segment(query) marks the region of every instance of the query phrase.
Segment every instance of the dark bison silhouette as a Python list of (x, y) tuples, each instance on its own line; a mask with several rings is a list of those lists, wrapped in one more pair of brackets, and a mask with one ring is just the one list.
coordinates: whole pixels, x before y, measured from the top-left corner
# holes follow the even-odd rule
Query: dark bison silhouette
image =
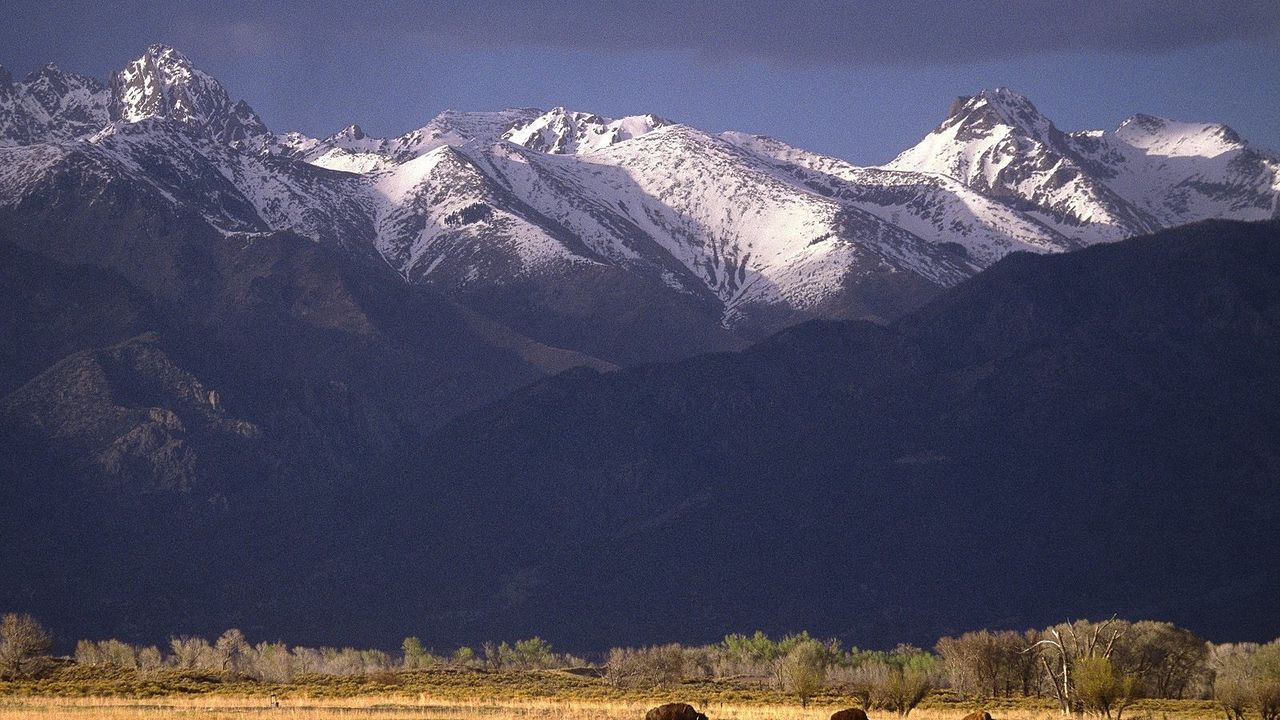
[(976, 711), (965, 716), (962, 720), (994, 720), (988, 711), (983, 710)]
[(645, 720), (708, 720), (707, 716), (699, 712), (688, 703), (670, 703), (652, 708), (646, 713)]
[(859, 708), (851, 708), (838, 711), (834, 713), (830, 716), (830, 720), (868, 720), (868, 716), (864, 710)]

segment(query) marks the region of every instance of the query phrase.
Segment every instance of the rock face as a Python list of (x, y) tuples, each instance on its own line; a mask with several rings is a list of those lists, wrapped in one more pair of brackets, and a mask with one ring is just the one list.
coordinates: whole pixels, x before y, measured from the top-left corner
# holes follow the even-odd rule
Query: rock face
[(189, 59), (171, 47), (155, 44), (111, 79), (111, 93), (110, 116), (112, 120), (130, 123), (157, 117), (169, 118), (188, 125), (221, 143), (247, 146), (269, 134), (265, 125), (244, 101), (233, 102), (224, 88), (219, 82), (194, 66)]
[(110, 93), (102, 82), (96, 79), (63, 72), (55, 65), (51, 64), (17, 82), (4, 68), (0, 66), (0, 145), (64, 141), (97, 132), (109, 121)]

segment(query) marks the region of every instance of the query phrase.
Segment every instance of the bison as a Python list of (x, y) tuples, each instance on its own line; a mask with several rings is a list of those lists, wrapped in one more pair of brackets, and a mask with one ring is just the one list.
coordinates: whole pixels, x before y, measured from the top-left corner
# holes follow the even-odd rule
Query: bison
[(830, 720), (868, 720), (868, 716), (864, 710), (859, 708), (851, 708), (838, 711), (834, 713), (830, 716)]
[(652, 708), (646, 713), (645, 720), (708, 720), (707, 716), (699, 712), (688, 703), (670, 703)]
[(976, 711), (965, 716), (962, 720), (993, 720), (993, 719), (989, 712), (985, 711)]

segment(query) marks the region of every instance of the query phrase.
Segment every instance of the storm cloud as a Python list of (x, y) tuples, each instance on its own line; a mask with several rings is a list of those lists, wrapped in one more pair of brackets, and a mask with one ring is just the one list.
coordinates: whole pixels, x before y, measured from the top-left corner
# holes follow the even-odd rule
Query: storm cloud
[(273, 129), (325, 134), (355, 121), (376, 134), (404, 133), (445, 108), (488, 110), (517, 105), (549, 107), (560, 105), (611, 115), (652, 112), (709, 129), (760, 132), (861, 162), (884, 162), (937, 124), (952, 97), (1003, 84), (1027, 94), (1065, 128), (1112, 127), (1132, 111), (1230, 123), (1252, 141), (1280, 146), (1274, 111), (1280, 99), (1280, 3), (1275, 0), (1009, 0), (858, 1), (814, 0), (471, 0), (435, 2), (335, 0), (285, 1), (10, 0), (0, 18), (0, 62), (18, 77), (52, 60), (69, 70), (105, 78), (154, 42), (173, 44), (251, 103)]
[[(686, 49), (724, 58), (742, 57), (785, 62), (848, 64), (875, 63), (947, 63), (1005, 59), (1029, 54), (1086, 49), (1142, 53), (1235, 40), (1280, 37), (1280, 2), (1214, 2), (1191, 0), (1068, 1), (1060, 0), (902, 2), (891, 0), (838, 1), (834, 0), (703, 2), (668, 1), (583, 3), (539, 0), (517, 3), (483, 0), (478, 2), (433, 4), (392, 3), (384, 9), (397, 19), (393, 27), (474, 44), (506, 44), (594, 49)], [(328, 19), (361, 24), (359, 13), (335, 13)]]
[(317, 43), (419, 38), (430, 43), (490, 47), (537, 47), (605, 51), (688, 50), (714, 60), (752, 59), (778, 62), (847, 65), (896, 63), (913, 64), (976, 62), (1063, 51), (1088, 50), (1145, 53), (1237, 40), (1280, 39), (1280, 4), (1271, 0), (1208, 2), (1201, 0), (931, 0), (916, 2), (897, 0), (702, 0), (649, 0), (642, 2), (539, 0), (478, 0), (442, 2), (373, 1), (313, 2), (101, 2), (76, 0), (53, 3), (17, 0), (13, 11), (19, 21), (0, 29), (0, 37), (16, 52), (59, 41), (99, 42), (94, 34), (150, 34), (243, 52), (283, 39)]

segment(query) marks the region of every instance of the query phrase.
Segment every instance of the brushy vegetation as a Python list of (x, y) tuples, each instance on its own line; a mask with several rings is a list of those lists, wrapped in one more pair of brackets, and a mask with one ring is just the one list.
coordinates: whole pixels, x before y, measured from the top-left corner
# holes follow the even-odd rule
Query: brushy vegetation
[(761, 632), (729, 635), (717, 644), (701, 646), (668, 645), (611, 649), (598, 664), (559, 652), (539, 637), (436, 654), (417, 637), (406, 637), (397, 653), (349, 648), (311, 648), (266, 642), (252, 643), (238, 630), (230, 629), (217, 638), (173, 637), (165, 647), (132, 645), (115, 639), (77, 642), (73, 658), (50, 658), (50, 635), (30, 616), (9, 614), (0, 619), (0, 697), (81, 697), (152, 698), (189, 696), (335, 699), (386, 695), (475, 701), (486, 699), (553, 699), (600, 702), (683, 700), (703, 705), (856, 706), (905, 718), (919, 707), (928, 712), (983, 707), (1000, 716), (1003, 711), (1090, 714), (1111, 720), (1169, 716), (1280, 720), (1280, 639), (1267, 644), (1214, 645), (1181, 628), (1159, 622), (1079, 621), (1026, 632), (983, 630), (940, 639), (932, 652), (904, 644), (890, 651), (863, 650), (801, 633), (774, 639)]

